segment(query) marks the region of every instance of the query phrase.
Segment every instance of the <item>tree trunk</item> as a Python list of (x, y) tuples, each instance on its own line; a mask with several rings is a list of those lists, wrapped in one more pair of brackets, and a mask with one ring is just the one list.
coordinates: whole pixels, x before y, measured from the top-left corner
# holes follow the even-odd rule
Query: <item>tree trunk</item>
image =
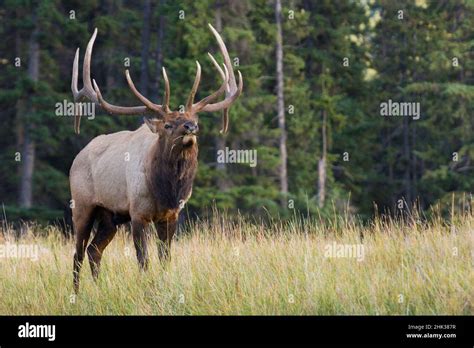
[[(23, 115), (23, 143), (21, 155), (21, 178), (19, 192), (19, 204), (21, 207), (30, 208), (32, 205), (33, 179), (35, 156), (35, 143), (32, 136), (32, 128), (33, 122), (25, 119), (25, 115)], [(35, 26), (30, 38), (28, 55), (29, 59), (28, 68), (28, 77), (34, 84), (38, 81), (39, 75), (39, 45), (38, 38), (39, 28), (36, 14), (34, 14), (32, 18)], [(34, 114), (36, 110), (32, 104), (27, 112), (30, 114)]]
[(149, 54), (150, 32), (150, 22), (151, 8), (151, 4), (150, 0), (145, 0), (143, 3), (143, 24), (141, 42), (141, 64), (140, 87), (140, 91), (144, 96), (148, 97), (149, 74), (148, 63)]
[(155, 84), (155, 98), (163, 95), (164, 91), (160, 91), (160, 79), (162, 79), (163, 55), (163, 50), (162, 52), (163, 45), (165, 18), (161, 13), (161, 9), (163, 4), (163, 0), (160, 0), (158, 6), (158, 10), (160, 14), (159, 17), (158, 31), (157, 38), (157, 42), (155, 54), (156, 77)]
[(324, 206), (326, 193), (326, 183), (327, 173), (326, 169), (327, 155), (327, 111), (323, 109), (322, 114), (323, 118), (322, 127), (322, 155), (318, 162), (318, 204), (321, 209)]
[[(403, 153), (404, 167), (405, 165), (403, 184), (404, 198), (406, 202), (408, 212), (411, 208), (412, 204), (412, 197), (411, 195), (412, 191), (411, 182), (410, 153), (411, 153), (409, 137), (410, 133), (410, 126), (408, 117), (404, 116), (403, 119), (402, 129), (403, 145)], [(402, 60), (401, 75), (402, 77), (400, 81), (402, 86), (406, 86), (408, 79), (408, 74), (407, 67), (408, 65), (406, 56), (404, 56)], [(403, 36), (403, 42), (404, 52), (407, 48), (407, 38), (405, 33)]]
[[(24, 140), (23, 138), (24, 132), (23, 117), (26, 112), (25, 99), (21, 97), (17, 99), (15, 107), (15, 123), (16, 145), (16, 151), (21, 152)], [(19, 28), (16, 28), (15, 39), (15, 57), (22, 57), (21, 43), (22, 41)], [(21, 176), (21, 166), (17, 166), (17, 173), (20, 178)], [(17, 16), (21, 15), (17, 13)], [(23, 61), (20, 63), (23, 64)]]
[[(105, 91), (108, 92), (116, 85), (116, 81), (115, 76), (117, 72), (117, 66), (106, 62), (112, 62), (116, 53), (113, 49), (104, 50), (104, 54), (105, 74)], [(113, 0), (106, 0), (106, 9), (107, 15), (111, 16), (115, 16), (116, 12), (116, 8), (115, 8)]]
[[(389, 158), (388, 165), (388, 187), (392, 188), (393, 187), (394, 177), (394, 169), (395, 163), (394, 163), (392, 158)], [(391, 149), (392, 147), (392, 137), (390, 136), (390, 132), (391, 131), (387, 130), (388, 138), (387, 149)], [(397, 198), (392, 195), (390, 195), (390, 206), (393, 207), (396, 205)]]
[(287, 165), (287, 153), (286, 144), (287, 136), (285, 124), (284, 87), (283, 60), (282, 34), (281, 17), (281, 0), (275, 0), (275, 7), (276, 29), (277, 29), (276, 36), (276, 64), (277, 86), (277, 105), (278, 125), (280, 132), (279, 146), (281, 163), (279, 168), (280, 190), (282, 197), (281, 202), (282, 206), (286, 205), (286, 201), (288, 192)]
[(21, 177), (19, 199), (19, 206), (26, 208), (30, 208), (32, 205), (33, 176), (34, 171), (35, 151), (35, 144), (31, 137), (31, 130), (28, 124), (25, 128), (25, 132), (23, 145), (21, 155), (22, 153), (21, 164), (22, 162), (21, 171)]
[(417, 188), (418, 184), (417, 179), (417, 158), (415, 153), (416, 149), (416, 139), (417, 137), (416, 126), (414, 122), (411, 126), (412, 139), (411, 146), (411, 180), (412, 178), (411, 185), (412, 189), (411, 194), (411, 198), (415, 201), (418, 199), (417, 194), (418, 196)]
[(403, 117), (403, 154), (405, 170), (404, 173), (404, 191), (407, 208), (410, 209), (412, 201), (411, 192), (410, 167), (410, 155), (409, 132), (409, 122), (408, 117)]

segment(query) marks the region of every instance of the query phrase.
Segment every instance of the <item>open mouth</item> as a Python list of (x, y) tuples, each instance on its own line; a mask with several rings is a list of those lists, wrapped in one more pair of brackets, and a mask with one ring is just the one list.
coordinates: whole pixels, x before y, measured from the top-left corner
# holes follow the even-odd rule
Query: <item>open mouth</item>
[(185, 146), (189, 146), (193, 145), (196, 141), (196, 135), (194, 134), (186, 134), (183, 138), (183, 145)]

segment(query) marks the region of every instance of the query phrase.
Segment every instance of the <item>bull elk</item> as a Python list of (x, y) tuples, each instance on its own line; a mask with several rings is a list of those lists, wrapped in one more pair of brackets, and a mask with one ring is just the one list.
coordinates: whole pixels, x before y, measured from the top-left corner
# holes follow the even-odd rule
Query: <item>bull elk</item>
[[(193, 85), (188, 97), (184, 112), (172, 111), (169, 106), (170, 94), (170, 84), (164, 67), (163, 72), (165, 91), (162, 105), (155, 104), (137, 90), (127, 69), (125, 75), (130, 89), (143, 105), (130, 107), (113, 105), (105, 101), (95, 80), (90, 77), (92, 48), (97, 35), (96, 28), (87, 46), (83, 64), (83, 88), (78, 91), (79, 48), (77, 49), (73, 65), (71, 87), (76, 104), (85, 101), (94, 102), (111, 115), (154, 115), (135, 131), (123, 131), (96, 137), (76, 156), (70, 171), (70, 184), (72, 199), (74, 203), (73, 222), (76, 239), (73, 270), (74, 290), (79, 290), (79, 276), (86, 250), (94, 280), (98, 277), (103, 251), (115, 236), (119, 224), (131, 221), (133, 240), (140, 269), (146, 269), (148, 265), (147, 239), (144, 228), (154, 222), (159, 240), (158, 249), (160, 260), (169, 260), (171, 241), (177, 227), (178, 213), (191, 196), (193, 181), (196, 173), (198, 150), (197, 140), (199, 112), (224, 111), (222, 132), (226, 132), (228, 127), (228, 109), (242, 93), (243, 82), (240, 70), (238, 86), (226, 46), (218, 32), (209, 24), (210, 29), (217, 40), (224, 62), (222, 68), (209, 52), (209, 57), (222, 79), (222, 85), (213, 93), (196, 103), (194, 99), (201, 79), (201, 65), (196, 61), (197, 69)], [(94, 221), (98, 221), (97, 230), (90, 244), (88, 245)], [(76, 133), (79, 133), (80, 117), (76, 112), (74, 125)], [(216, 100), (225, 92), (225, 98), (220, 101)]]

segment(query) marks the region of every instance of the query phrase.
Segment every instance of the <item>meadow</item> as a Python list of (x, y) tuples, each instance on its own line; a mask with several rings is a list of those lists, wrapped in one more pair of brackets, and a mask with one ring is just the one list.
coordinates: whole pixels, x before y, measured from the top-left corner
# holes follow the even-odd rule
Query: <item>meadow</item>
[[(473, 212), (451, 217), (448, 221), (438, 218), (425, 220), (418, 217), (394, 219), (379, 217), (365, 224), (340, 216), (325, 222), (314, 219), (301, 220), (296, 218), (288, 222), (275, 221), (265, 224), (243, 219), (231, 220), (223, 216), (210, 220), (191, 223), (173, 242), (171, 263), (164, 265), (159, 262), (153, 241), (149, 242), (151, 256), (150, 269), (142, 273), (138, 268), (132, 241), (128, 233), (121, 229), (105, 252), (99, 281), (94, 283), (86, 260), (81, 273), (81, 287), (78, 296), (74, 295), (72, 284), (73, 241), (63, 237), (55, 227), (30, 226), (19, 239), (5, 225), (0, 236), (0, 244), (38, 245), (38, 260), (6, 256), (0, 258), (0, 315), (286, 315), (370, 315), (473, 314), (474, 286), (473, 258), (474, 230)], [(364, 246), (361, 256), (328, 254), (331, 245)]]

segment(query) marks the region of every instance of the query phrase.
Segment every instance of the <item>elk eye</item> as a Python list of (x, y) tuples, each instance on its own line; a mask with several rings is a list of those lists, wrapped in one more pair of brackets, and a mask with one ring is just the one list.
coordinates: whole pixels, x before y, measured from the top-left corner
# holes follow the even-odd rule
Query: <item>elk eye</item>
[(167, 123), (166, 123), (164, 127), (166, 128), (164, 129), (171, 129), (172, 127), (172, 125)]

